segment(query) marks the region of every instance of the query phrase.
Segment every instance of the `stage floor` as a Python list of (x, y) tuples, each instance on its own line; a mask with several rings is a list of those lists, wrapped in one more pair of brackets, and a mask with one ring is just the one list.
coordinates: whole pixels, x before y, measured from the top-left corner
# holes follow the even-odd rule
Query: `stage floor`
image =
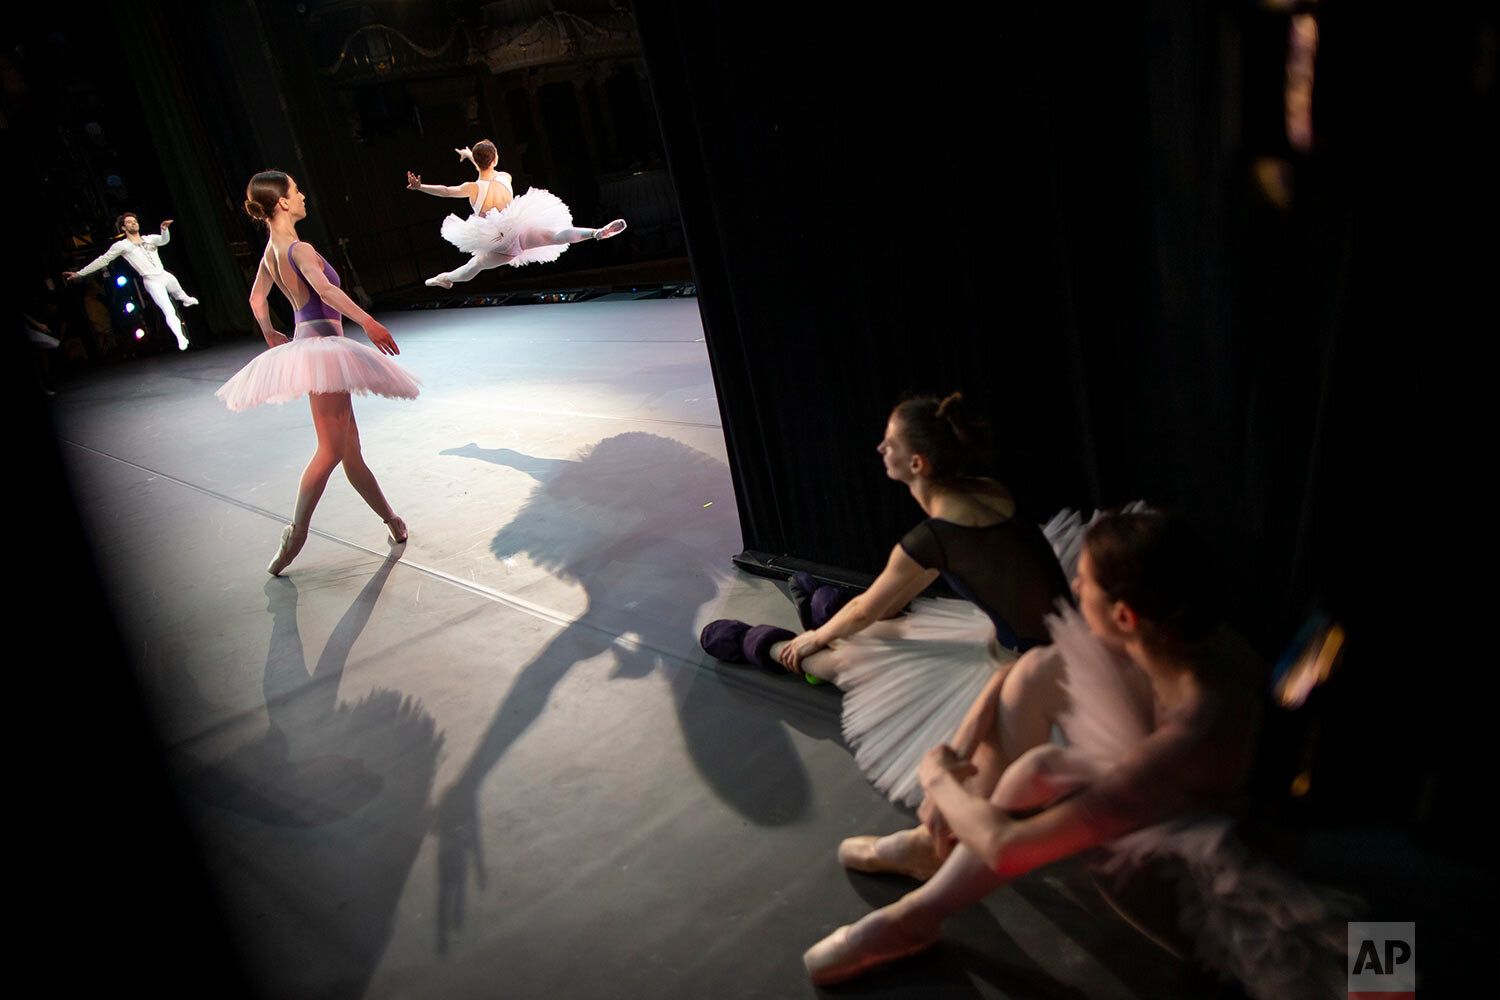
[[(412, 536), (393, 551), (379, 521), (335, 471), (304, 549), (283, 579), (265, 575), (315, 438), (305, 402), (229, 414), (212, 391), (261, 348), (255, 341), (154, 358), (74, 380), (53, 401), (64, 458), (138, 674), (241, 949), (267, 997), (812, 997), (799, 955), (827, 932), (900, 895), (911, 882), (844, 872), (833, 853), (841, 837), (910, 826), (911, 814), (884, 801), (862, 777), (840, 735), (837, 691), (710, 660), (696, 644), (701, 625), (724, 615), (796, 626), (795, 613), (776, 583), (736, 573), (729, 560), (743, 546), (696, 299), (632, 301), (622, 296), (579, 303), (385, 314), (406, 364), (425, 379), (419, 401), (356, 400), (365, 456)], [(1166, 955), (1120, 920), (1094, 892), (1082, 864), (1065, 863), (1026, 878), (951, 922), (940, 948), (838, 991), (864, 996), (1141, 998), (1239, 996)]]

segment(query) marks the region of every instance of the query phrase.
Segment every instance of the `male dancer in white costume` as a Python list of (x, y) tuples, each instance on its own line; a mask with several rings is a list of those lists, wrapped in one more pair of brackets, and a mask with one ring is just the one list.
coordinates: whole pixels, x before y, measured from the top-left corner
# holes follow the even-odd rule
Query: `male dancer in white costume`
[(122, 255), (141, 277), (148, 293), (160, 309), (181, 350), (190, 347), (171, 299), (175, 299), (184, 307), (197, 305), (200, 301), (186, 293), (175, 276), (163, 268), (159, 258), (159, 248), (170, 241), (168, 229), (173, 219), (163, 221), (159, 235), (141, 236), (138, 218), (134, 213), (126, 212), (117, 221), (117, 228), (123, 231), (124, 237), (115, 243), (103, 254), (77, 272), (64, 272), (64, 279), (71, 282), (94, 273)]

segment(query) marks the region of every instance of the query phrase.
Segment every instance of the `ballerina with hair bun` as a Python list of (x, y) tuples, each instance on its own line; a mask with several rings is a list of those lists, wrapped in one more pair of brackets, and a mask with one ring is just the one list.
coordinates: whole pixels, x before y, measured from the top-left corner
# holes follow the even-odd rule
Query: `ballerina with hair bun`
[[(278, 576), (305, 544), (312, 514), (335, 467), (342, 464), (350, 483), (387, 526), (392, 544), (405, 543), (408, 533), (405, 522), (393, 511), (362, 455), (359, 432), (351, 407), (351, 395), (373, 394), (406, 400), (418, 396), (420, 379), (390, 357), (401, 353), (386, 327), (358, 306), (341, 288), (338, 274), (310, 244), (299, 240), (294, 226), (306, 216), (306, 196), (290, 176), (280, 171), (262, 171), (249, 180), (245, 212), (267, 227), (269, 235), (250, 296), (250, 307), (270, 349), (255, 358), (215, 392), (233, 412), (267, 403), (281, 403), (308, 395), (319, 446), (301, 478), (293, 522), (282, 531), (281, 544), (267, 571)], [(291, 339), (271, 326), (268, 296), (273, 283), (293, 305), (295, 326)], [(360, 324), (376, 349), (343, 337), (342, 319), (346, 316)]]
[(407, 172), (407, 188), (440, 197), (468, 199), (472, 213), (467, 219), (451, 214), (442, 221), (441, 236), (472, 257), (467, 264), (425, 280), (428, 286), (450, 288), (454, 283), (468, 281), (486, 269), (554, 261), (574, 242), (613, 238), (628, 227), (622, 218), (600, 228), (575, 228), (569, 207), (549, 191), (534, 187), (516, 198), (510, 173), (496, 170), (499, 157), (497, 146), (485, 139), (471, 148), (455, 149), (461, 160), (468, 160), (477, 171), (476, 180), (453, 186), (425, 184), (415, 172)]
[[(706, 651), (725, 661), (754, 663), (774, 672), (788, 671), (835, 683), (843, 692), (843, 730), (864, 773), (891, 800), (913, 807), (923, 800), (917, 769), (927, 749), (964, 732), (981, 733), (984, 698), (993, 696), (1022, 653), (1049, 640), (1044, 618), (1069, 594), (1067, 581), (1049, 540), (1003, 484), (974, 474), (989, 458), (988, 431), (957, 392), (943, 398), (924, 396), (906, 399), (893, 409), (877, 449), (889, 478), (906, 486), (927, 517), (894, 546), (884, 569), (866, 591), (850, 598), (837, 587), (820, 587), (805, 573), (793, 578), (792, 590), (804, 630), (799, 634), (771, 625), (752, 626), (728, 619), (709, 623), (699, 638)], [(941, 576), (962, 599), (917, 597)], [(919, 853), (935, 867), (942, 847), (925, 840)]]

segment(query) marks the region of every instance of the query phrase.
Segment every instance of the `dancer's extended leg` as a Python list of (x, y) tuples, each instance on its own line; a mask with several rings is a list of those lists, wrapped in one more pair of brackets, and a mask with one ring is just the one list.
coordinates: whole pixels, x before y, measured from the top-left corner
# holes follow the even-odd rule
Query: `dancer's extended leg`
[(483, 271), (509, 264), (516, 257), (492, 252), (484, 252), (472, 256), (469, 262), (451, 271), (445, 272), (426, 280), (426, 285), (447, 288), (456, 283), (469, 281)]
[(168, 292), (172, 298), (185, 307), (195, 306), (199, 304), (199, 300), (185, 292), (178, 279), (169, 272), (163, 272), (162, 279)]
[(150, 276), (143, 279), (143, 285), (163, 315), (169, 328), (176, 339), (180, 350), (186, 350), (189, 345), (183, 331), (181, 323), (171, 298), (164, 278), (160, 276)]
[(374, 474), (363, 460), (358, 427), (351, 408), (348, 424), (343, 460), (344, 471), (350, 483), (370, 507), (389, 527), (392, 541), (399, 543), (406, 541), (407, 533), (405, 522), (395, 514), (382, 492)]
[(293, 522), (283, 530), (280, 550), (267, 569), (270, 574), (277, 575), (293, 560), (305, 543), (312, 516), (334, 468), (343, 460), (352, 417), (349, 393), (319, 393), (308, 396), (318, 443), (315, 454), (306, 467), (299, 484)]
[(529, 231), (522, 233), (520, 241), (521, 245), (525, 250), (537, 249), (541, 247), (577, 243), (585, 240), (610, 238), (624, 231), (628, 227), (623, 219), (616, 219), (604, 227), (598, 228), (568, 228), (550, 232), (540, 231)]
[[(954, 849), (932, 878), (897, 902), (870, 913), (855, 924), (842, 927), (804, 953), (804, 963), (815, 984), (824, 985), (843, 981), (887, 962), (922, 950), (938, 940), (944, 919), (985, 898), (1009, 881), (961, 844)], [(990, 797), (991, 803), (1007, 810), (1020, 811), (1040, 807), (1088, 783), (1098, 771), (1064, 748), (1039, 746), (1013, 763)]]

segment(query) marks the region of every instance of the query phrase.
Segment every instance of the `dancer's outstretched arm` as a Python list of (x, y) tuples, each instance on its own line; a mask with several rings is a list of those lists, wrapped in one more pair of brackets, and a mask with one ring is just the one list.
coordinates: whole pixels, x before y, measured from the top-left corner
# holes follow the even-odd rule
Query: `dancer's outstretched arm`
[(422, 183), (420, 176), (408, 171), (407, 176), (407, 188), (431, 195), (441, 197), (472, 199), (477, 190), (473, 182), (467, 182), (454, 186), (448, 186)]
[(63, 273), (64, 280), (70, 282), (89, 275), (103, 268), (122, 254), (127, 247), (124, 240), (115, 243), (104, 253), (78, 271), (67, 271)]
[(169, 228), (174, 220), (168, 219), (162, 222), (159, 235), (147, 235), (142, 237), (143, 242), (159, 247), (167, 244), (170, 240)]
[(311, 290), (327, 304), (343, 315), (359, 324), (373, 344), (383, 353), (389, 355), (398, 355), (400, 351), (386, 327), (375, 320), (356, 303), (340, 288), (331, 283), (324, 272), (322, 259), (311, 245), (305, 242), (299, 242), (290, 249), (293, 260)]
[(805, 632), (786, 643), (780, 653), (779, 660), (788, 670), (797, 671), (802, 659), (838, 639), (854, 634), (900, 610), (939, 576), (938, 570), (924, 568), (909, 556), (899, 544), (894, 547), (886, 567), (868, 589), (854, 598), (821, 627)]
[(286, 343), (290, 340), (286, 335), (275, 330), (271, 323), (268, 301), (269, 292), (274, 282), (266, 261), (262, 258), (250, 295), (249, 302), (253, 314), (268, 346), (275, 347)]

